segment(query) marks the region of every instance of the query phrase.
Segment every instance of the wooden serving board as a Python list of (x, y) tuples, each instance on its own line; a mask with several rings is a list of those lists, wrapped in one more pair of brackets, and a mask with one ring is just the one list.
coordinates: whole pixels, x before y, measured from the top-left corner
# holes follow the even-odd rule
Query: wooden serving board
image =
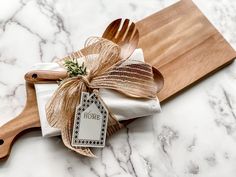
[[(193, 3), (189, 0), (183, 0), (175, 4), (140, 21), (136, 23), (138, 27), (140, 35), (139, 47), (143, 49), (146, 61), (160, 70), (164, 77), (164, 87), (158, 95), (161, 103), (190, 85), (216, 70), (230, 63), (236, 57), (236, 53), (217, 30), (212, 25)], [(40, 124), (34, 86), (30, 84), (26, 83), (27, 96), (27, 100), (25, 108), (21, 114), (1, 127), (0, 128), (0, 159), (3, 159), (10, 154), (10, 150), (14, 140), (21, 134), (31, 129), (40, 128)], [(129, 123), (131, 121), (127, 121), (125, 124)]]
[(159, 69), (164, 77), (164, 87), (158, 95), (159, 99), (163, 101), (200, 79), (212, 72), (231, 62), (236, 57), (236, 53), (223, 37), (207, 19), (191, 0), (183, 0), (175, 4), (142, 20), (137, 23), (141, 37), (139, 45), (144, 51), (145, 61)]

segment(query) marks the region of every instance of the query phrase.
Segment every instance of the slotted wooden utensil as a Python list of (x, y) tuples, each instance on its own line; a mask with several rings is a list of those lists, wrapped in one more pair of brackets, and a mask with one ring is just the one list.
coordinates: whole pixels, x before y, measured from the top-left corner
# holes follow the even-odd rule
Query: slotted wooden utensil
[(120, 54), (120, 58), (125, 59), (129, 58), (136, 48), (137, 48), (138, 44), (139, 37), (139, 33), (134, 23), (132, 22), (130, 25), (130, 21), (129, 19), (125, 19), (124, 23), (122, 25), (122, 20), (121, 18), (112, 22), (106, 29), (102, 36), (102, 37), (112, 41), (120, 46), (121, 50)]

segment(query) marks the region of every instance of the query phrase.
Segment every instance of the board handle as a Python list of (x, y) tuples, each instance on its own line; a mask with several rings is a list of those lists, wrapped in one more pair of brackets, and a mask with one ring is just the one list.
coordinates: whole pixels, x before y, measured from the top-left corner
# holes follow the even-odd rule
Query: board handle
[(2, 126), (0, 128), (0, 160), (7, 158), (10, 153), (12, 145), (14, 141), (23, 132), (29, 129), (35, 128), (39, 128), (40, 126), (39, 114), (38, 113), (36, 97), (34, 88), (34, 84), (26, 83), (26, 88), (27, 98), (25, 107), (21, 113), (16, 117)]

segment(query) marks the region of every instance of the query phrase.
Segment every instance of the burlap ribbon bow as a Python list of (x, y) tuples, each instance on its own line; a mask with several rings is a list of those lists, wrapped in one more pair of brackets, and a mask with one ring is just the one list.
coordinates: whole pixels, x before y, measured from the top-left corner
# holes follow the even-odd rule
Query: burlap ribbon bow
[[(111, 89), (119, 92), (129, 97), (138, 98), (146, 98), (155, 99), (158, 89), (158, 85), (155, 81), (153, 72), (151, 66), (143, 62), (129, 59), (124, 60), (119, 57), (120, 47), (114, 43), (106, 39), (93, 37), (88, 39), (85, 44), (85, 46), (90, 48), (88, 52), (91, 55), (84, 56), (85, 60), (85, 65), (88, 71), (87, 75), (74, 77), (65, 79), (62, 81), (47, 105), (46, 108), (47, 119), (51, 127), (60, 128), (63, 142), (69, 149), (86, 156), (95, 157), (89, 148), (75, 147), (71, 145), (75, 110), (80, 101), (81, 92), (93, 92), (102, 88)], [(113, 134), (115, 127), (119, 128), (122, 126), (110, 112), (109, 115), (107, 135)], [(99, 92), (95, 93), (99, 96)]]

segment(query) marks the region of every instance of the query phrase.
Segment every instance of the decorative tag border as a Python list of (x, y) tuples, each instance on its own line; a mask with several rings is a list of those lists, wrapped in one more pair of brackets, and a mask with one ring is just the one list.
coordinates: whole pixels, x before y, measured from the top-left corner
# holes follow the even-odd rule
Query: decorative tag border
[[(95, 93), (92, 93), (89, 97), (89, 93), (85, 92), (82, 92), (81, 95), (81, 99), (80, 104), (76, 109), (74, 123), (72, 138), (72, 146), (79, 147), (104, 147), (105, 145), (106, 136), (108, 117), (108, 111), (106, 108), (98, 98)], [(99, 140), (83, 139), (78, 139), (79, 132), (80, 128), (80, 117), (79, 117), (82, 113), (84, 111), (93, 103), (95, 103), (95, 104), (100, 111), (102, 115), (102, 124), (101, 129), (100, 136)]]

